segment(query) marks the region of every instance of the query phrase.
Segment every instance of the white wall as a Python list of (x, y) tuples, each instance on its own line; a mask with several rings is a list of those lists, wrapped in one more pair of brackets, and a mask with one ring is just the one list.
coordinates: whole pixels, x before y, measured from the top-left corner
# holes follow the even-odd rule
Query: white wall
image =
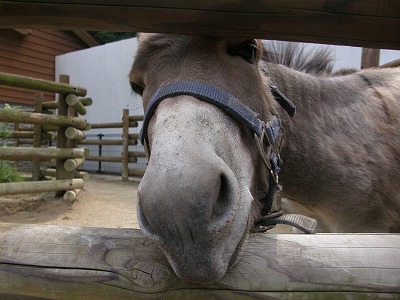
[[(70, 84), (85, 87), (88, 92), (87, 97), (93, 98), (93, 105), (87, 109), (87, 115), (84, 117), (91, 123), (120, 122), (122, 117), (122, 111), (125, 107), (130, 110), (130, 115), (143, 115), (143, 110), (140, 97), (132, 94), (128, 79), (128, 75), (133, 61), (133, 57), (137, 47), (137, 40), (135, 38), (125, 40), (70, 53), (62, 55), (56, 57), (56, 78), (61, 74), (66, 74), (70, 76)], [(105, 132), (105, 129), (92, 130), (91, 133)], [(131, 133), (138, 132), (138, 130), (131, 129)], [(109, 132), (120, 132), (117, 130), (109, 130)]]
[[(361, 68), (361, 64), (362, 48), (357, 47), (341, 46), (329, 46), (334, 49), (335, 57), (335, 70), (343, 68), (354, 68), (359, 69)], [(400, 51), (396, 50), (391, 50), (381, 49), (380, 54), (380, 60), (379, 64), (382, 65), (395, 60), (400, 59)]]
[[(143, 111), (141, 98), (131, 93), (128, 76), (137, 46), (137, 42), (135, 38), (121, 41), (70, 53), (56, 57), (56, 78), (61, 74), (66, 74), (70, 76), (70, 84), (84, 87), (88, 90), (87, 97), (93, 98), (93, 105), (87, 108), (87, 113), (84, 117), (91, 123), (99, 123), (122, 122), (122, 110), (128, 108), (130, 115), (143, 115)], [(104, 134), (103, 139), (121, 139), (122, 129), (92, 129), (89, 133), (87, 139), (98, 139), (97, 134)], [(101, 151), (103, 156), (119, 156), (122, 151), (122, 147), (118, 146), (102, 146)], [(118, 163), (101, 162), (101, 172), (112, 172), (119, 173), (122, 165)], [(92, 161), (85, 161), (82, 167), (86, 170), (99, 171), (99, 163)], [(140, 157), (137, 163), (130, 164), (129, 168), (144, 169), (146, 166), (146, 160)], [(100, 155), (100, 146), (88, 145), (91, 155), (95, 156)], [(143, 151), (143, 147), (139, 144), (138, 146), (129, 146), (129, 151)], [(131, 128), (129, 133), (139, 133), (140, 128)]]

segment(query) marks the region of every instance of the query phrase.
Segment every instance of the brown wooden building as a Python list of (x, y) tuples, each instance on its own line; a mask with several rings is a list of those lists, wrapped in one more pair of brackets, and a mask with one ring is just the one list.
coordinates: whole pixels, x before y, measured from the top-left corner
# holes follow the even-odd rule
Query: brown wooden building
[[(59, 55), (93, 46), (98, 45), (95, 39), (85, 31), (77, 31), (26, 29), (0, 29), (0, 71), (10, 73), (42, 79), (51, 80), (55, 80), (55, 57)], [(0, 85), (0, 103), (8, 103), (22, 105), (33, 105), (34, 94), (32, 92), (17, 88), (6, 87)], [(54, 101), (54, 94), (49, 93), (45, 93), (44, 101)]]

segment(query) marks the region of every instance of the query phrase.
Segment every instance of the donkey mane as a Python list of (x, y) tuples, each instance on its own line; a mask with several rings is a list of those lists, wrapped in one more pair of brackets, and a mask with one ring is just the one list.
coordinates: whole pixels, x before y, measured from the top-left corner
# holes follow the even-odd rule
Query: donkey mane
[(302, 43), (275, 41), (266, 41), (264, 44), (264, 50), (262, 55), (262, 59), (267, 62), (275, 64), (280, 64), (302, 72), (314, 75), (328, 75), (332, 74), (334, 61), (332, 49), (327, 47), (311, 46)]

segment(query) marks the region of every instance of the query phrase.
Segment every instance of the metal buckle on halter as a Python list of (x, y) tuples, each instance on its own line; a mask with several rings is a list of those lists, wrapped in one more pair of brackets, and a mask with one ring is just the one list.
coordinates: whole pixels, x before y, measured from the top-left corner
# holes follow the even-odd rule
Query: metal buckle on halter
[[(263, 122), (261, 135), (259, 137), (255, 132), (254, 135), (256, 142), (257, 149), (262, 161), (267, 168), (276, 183), (278, 184), (279, 180), (278, 174), (275, 172), (273, 167), (272, 167), (270, 159), (273, 146), (275, 146), (271, 142), (266, 131), (266, 123)], [(267, 143), (267, 148), (265, 149), (264, 145), (266, 145)]]

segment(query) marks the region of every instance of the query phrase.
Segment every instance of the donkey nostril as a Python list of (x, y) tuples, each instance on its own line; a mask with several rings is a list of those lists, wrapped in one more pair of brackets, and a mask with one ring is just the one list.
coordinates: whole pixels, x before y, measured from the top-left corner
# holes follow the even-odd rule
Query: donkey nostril
[(229, 185), (229, 181), (228, 177), (224, 174), (220, 174), (220, 183), (218, 195), (214, 205), (213, 212), (213, 216), (214, 218), (218, 218), (226, 214), (230, 209), (232, 198), (230, 194)]

